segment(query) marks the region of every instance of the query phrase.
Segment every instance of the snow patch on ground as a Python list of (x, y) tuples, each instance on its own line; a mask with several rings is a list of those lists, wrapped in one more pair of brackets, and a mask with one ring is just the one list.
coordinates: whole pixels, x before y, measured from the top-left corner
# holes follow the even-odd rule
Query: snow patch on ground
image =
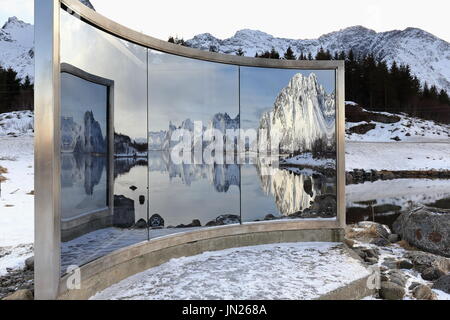
[(346, 171), (352, 171), (353, 169), (376, 170), (394, 170), (398, 171), (417, 170), (450, 170), (450, 141), (446, 143), (420, 143), (398, 142), (394, 143), (390, 142), (385, 143), (349, 142), (346, 143)]
[(0, 165), (9, 171), (3, 175), (7, 180), (1, 183), (0, 208), (0, 247), (17, 246), (17, 245), (33, 243), (34, 239), (34, 168), (33, 145), (33, 137), (25, 136), (20, 137), (0, 137)]
[(17, 111), (6, 113), (0, 114), (0, 136), (11, 135), (22, 135), (24, 134), (29, 135), (33, 135), (34, 123), (34, 112), (27, 110), (25, 111)]
[(284, 243), (236, 248), (213, 252), (207, 252), (196, 256), (173, 259), (157, 267), (149, 269), (126, 279), (112, 286), (92, 297), (93, 300), (155, 300), (178, 299), (188, 300), (197, 299), (207, 299), (211, 300), (234, 299), (242, 300), (247, 299), (276, 299), (280, 300), (299, 299), (314, 299), (361, 278), (368, 276), (369, 272), (361, 262), (351, 257), (341, 244), (335, 243)]
[[(400, 122), (389, 124), (373, 121), (369, 122), (377, 126), (376, 127), (364, 134), (349, 133), (349, 129), (368, 122), (346, 122), (346, 141), (357, 142), (389, 142), (396, 143), (393, 139), (397, 137), (404, 142), (443, 142), (450, 143), (450, 125), (436, 123), (436, 122), (408, 116), (401, 114), (395, 114), (400, 118)], [(371, 112), (389, 116), (393, 116), (394, 114), (387, 112)], [(348, 101), (347, 105), (357, 106), (358, 104)]]
[(29, 257), (33, 256), (33, 245), (29, 244), (27, 245), (21, 245), (14, 247), (4, 248), (0, 248), (0, 276), (6, 275), (9, 268), (10, 269), (14, 270), (18, 269), (22, 269), (24, 266), (24, 261)]

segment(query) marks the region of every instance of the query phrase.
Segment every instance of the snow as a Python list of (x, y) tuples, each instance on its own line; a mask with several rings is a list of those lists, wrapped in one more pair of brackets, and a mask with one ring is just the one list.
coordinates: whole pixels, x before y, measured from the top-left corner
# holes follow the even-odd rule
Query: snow
[(33, 145), (33, 137), (25, 135), (20, 137), (12, 137), (0, 136), (0, 166), (5, 168), (9, 171), (3, 175), (8, 179), (0, 184), (0, 276), (6, 273), (6, 268), (10, 268), (15, 269), (23, 267), (25, 259), (32, 255), (32, 244), (34, 241), (34, 196), (29, 194), (33, 189), (34, 182)]
[(318, 158), (314, 158), (311, 153), (304, 153), (287, 159), (285, 159), (281, 162), (282, 164), (303, 165), (303, 166), (328, 167), (335, 168), (336, 159)]
[(11, 17), (0, 30), (0, 66), (5, 68), (12, 67), (17, 72), (19, 77), (23, 79), (28, 75), (33, 82), (34, 76), (34, 29), (33, 25), (23, 22), (15, 17)]
[(0, 137), (0, 165), (9, 171), (4, 176), (8, 179), (1, 184), (0, 209), (0, 247), (17, 246), (17, 245), (33, 243), (34, 239), (34, 195), (28, 193), (34, 190), (34, 173), (33, 138), (29, 136), (23, 136), (19, 137)]
[(450, 143), (420, 143), (398, 142), (393, 143), (387, 142), (374, 143), (358, 142), (346, 142), (346, 171), (352, 171), (352, 169), (405, 171), (408, 170), (450, 170)]
[(26, 245), (22, 245), (14, 247), (0, 248), (0, 276), (7, 274), (8, 269), (20, 269), (24, 267), (24, 261), (33, 255), (33, 245), (30, 244)]
[(27, 110), (25, 111), (18, 111), (0, 114), (0, 136), (11, 135), (20, 135), (22, 134), (33, 135), (34, 123), (34, 115), (32, 111)]
[[(363, 124), (368, 122), (360, 122), (356, 123), (352, 122), (346, 122), (346, 141), (355, 142), (391, 142), (395, 143), (396, 141), (391, 139), (396, 137), (400, 138), (400, 142), (443, 142), (450, 143), (450, 125), (436, 123), (436, 122), (408, 116), (400, 114), (395, 114), (401, 119), (398, 123), (389, 124), (373, 121), (369, 122), (376, 125), (376, 127), (364, 134), (349, 133), (348, 130), (353, 127)], [(382, 112), (372, 112), (392, 116), (392, 113)], [(352, 106), (348, 102), (345, 103)]]
[(351, 257), (344, 248), (342, 244), (330, 243), (282, 243), (229, 249), (213, 252), (207, 252), (195, 256), (173, 259), (157, 267), (152, 268), (128, 278), (95, 295), (92, 300), (165, 300), (169, 299), (198, 300), (208, 299), (213, 300), (229, 299), (246, 300), (274, 299), (279, 300), (297, 300), (314, 299), (370, 274), (361, 262)]

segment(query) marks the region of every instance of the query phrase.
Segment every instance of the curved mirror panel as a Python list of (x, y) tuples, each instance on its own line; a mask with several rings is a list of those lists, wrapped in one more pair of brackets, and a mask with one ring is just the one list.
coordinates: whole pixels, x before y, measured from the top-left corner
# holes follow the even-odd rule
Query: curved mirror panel
[(282, 69), (247, 67), (240, 67), (241, 97), (241, 127), (246, 136), (245, 155), (241, 170), (242, 218), (244, 222), (280, 219), (335, 219), (337, 214), (336, 201), (336, 130), (335, 71)]
[[(61, 60), (63, 72), (66, 65), (86, 75), (88, 79), (108, 79), (110, 86), (100, 86), (84, 79), (63, 73), (61, 78), (62, 138), (62, 152), (61, 156), (62, 170), (62, 253), (61, 257), (62, 273), (67, 272), (67, 267), (73, 265), (79, 266), (116, 250), (148, 239), (147, 216), (147, 109), (147, 48), (122, 40), (97, 29), (65, 11), (61, 9)], [(106, 182), (109, 176), (110, 180), (108, 190), (114, 192), (111, 196), (109, 210), (101, 212), (102, 216), (101, 224), (95, 217), (96, 209), (105, 205)], [(82, 222), (71, 220), (70, 228), (75, 228), (77, 232), (65, 237), (65, 218), (83, 214)], [(78, 145), (72, 136), (79, 132), (83, 132), (83, 152), (67, 152), (73, 149), (77, 151)], [(103, 145), (107, 139), (110, 143), (110, 148), (104, 153)], [(106, 128), (109, 123), (110, 137), (106, 139)], [(109, 159), (112, 164), (109, 171)], [(108, 110), (105, 98), (109, 104)]]
[(240, 170), (236, 158), (236, 138), (232, 134), (238, 134), (239, 124), (239, 82), (238, 67), (234, 66), (186, 58), (150, 50), (148, 56), (149, 132), (149, 196), (150, 238), (182, 231), (194, 230), (200, 227), (240, 223)]

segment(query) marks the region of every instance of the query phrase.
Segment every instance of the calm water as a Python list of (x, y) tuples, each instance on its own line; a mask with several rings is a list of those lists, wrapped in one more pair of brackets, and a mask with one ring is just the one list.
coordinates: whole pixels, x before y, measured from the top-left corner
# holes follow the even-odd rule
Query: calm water
[[(62, 263), (64, 267), (72, 264), (81, 265), (113, 251), (148, 239), (178, 232), (193, 230), (196, 226), (189, 226), (193, 220), (199, 220), (202, 227), (223, 217), (228, 217), (227, 223), (238, 223), (241, 218), (243, 222), (263, 220), (269, 213), (276, 218), (297, 217), (299, 212), (313, 210), (335, 192), (335, 179), (323, 175), (310, 169), (276, 169), (260, 165), (176, 165), (164, 152), (154, 152), (150, 154), (148, 163), (145, 159), (120, 158), (115, 160), (114, 186), (116, 195), (121, 195), (134, 202), (134, 222), (141, 219), (148, 220), (147, 207), (149, 207), (149, 215), (158, 214), (163, 218), (165, 228), (151, 230), (150, 234), (145, 229), (102, 227), (62, 244)], [(450, 208), (450, 180), (406, 179), (369, 182), (346, 186), (347, 224), (365, 220), (372, 220), (391, 225), (402, 210), (419, 203), (446, 208)], [(67, 155), (63, 160), (63, 198), (74, 200), (68, 206), (79, 208), (81, 212), (88, 208), (104, 203), (106, 195), (106, 161), (101, 158), (76, 158)], [(69, 195), (73, 192), (84, 195), (79, 200)], [(149, 180), (150, 198), (148, 197), (147, 186)]]

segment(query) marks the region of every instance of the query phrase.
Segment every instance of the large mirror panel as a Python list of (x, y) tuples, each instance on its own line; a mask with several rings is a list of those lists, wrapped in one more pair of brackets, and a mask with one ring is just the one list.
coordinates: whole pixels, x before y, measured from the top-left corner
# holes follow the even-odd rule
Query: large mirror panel
[[(97, 29), (62, 9), (61, 14), (61, 61), (63, 65), (69, 65), (88, 75), (88, 81), (63, 73), (61, 81), (62, 133), (62, 192), (61, 196), (62, 212), (62, 250), (61, 255), (62, 273), (67, 272), (67, 267), (71, 265), (79, 266), (116, 250), (148, 239), (147, 216), (148, 197), (147, 166), (147, 48), (122, 40)], [(105, 154), (98, 149), (91, 152), (68, 152), (75, 146), (71, 136), (79, 130), (87, 131), (90, 127), (90, 135), (85, 144), (90, 145), (100, 144), (106, 129), (108, 123), (113, 143)], [(105, 203), (106, 189), (114, 193), (108, 203), (109, 210), (102, 223), (92, 223), (92, 211)], [(71, 227), (78, 227), (77, 233), (66, 237), (65, 229), (69, 217), (84, 214), (84, 225), (71, 221)], [(100, 87), (91, 80), (100, 78), (107, 79), (113, 85)], [(109, 110), (105, 104), (105, 92), (111, 92), (108, 96)], [(115, 159), (110, 167), (108, 159)]]
[(245, 155), (241, 170), (242, 220), (246, 222), (281, 219), (335, 219), (337, 211), (336, 204), (336, 127), (335, 70), (305, 70), (240, 67), (241, 113), (241, 128), (253, 138), (246, 138)]
[(148, 60), (149, 64), (148, 89), (149, 99), (149, 193), (150, 238), (156, 237), (172, 233), (194, 230), (200, 227), (240, 223), (240, 169), (236, 159), (236, 138), (231, 137), (227, 140), (227, 132), (239, 133), (239, 84), (238, 67), (197, 60), (149, 50)]

